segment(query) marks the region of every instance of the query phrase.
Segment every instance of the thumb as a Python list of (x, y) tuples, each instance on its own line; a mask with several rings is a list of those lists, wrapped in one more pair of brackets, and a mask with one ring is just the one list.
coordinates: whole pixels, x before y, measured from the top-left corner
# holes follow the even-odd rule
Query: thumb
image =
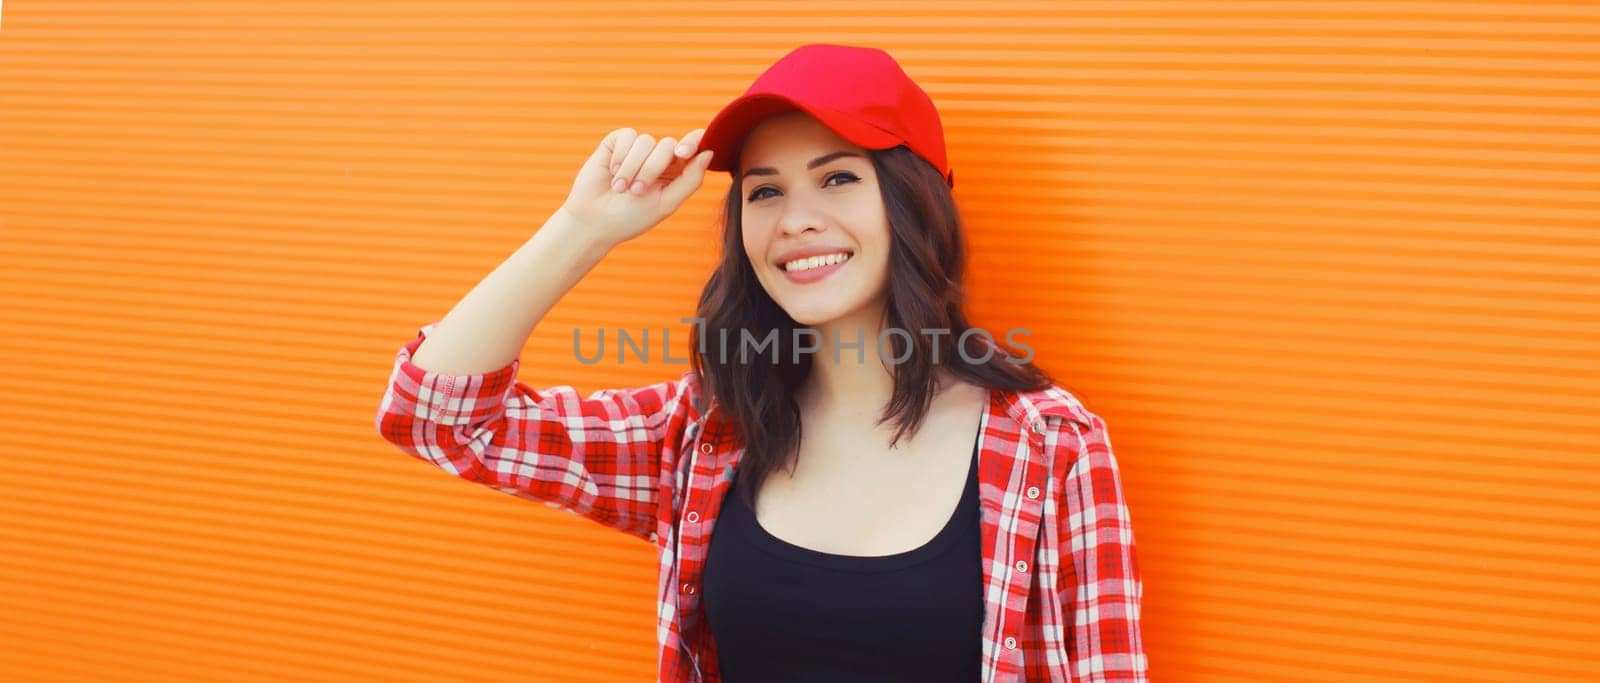
[(671, 206), (677, 207), (689, 198), (701, 185), (713, 154), (712, 150), (704, 150), (695, 156), (684, 168), (680, 175), (668, 183), (662, 190), (663, 197), (668, 200)]

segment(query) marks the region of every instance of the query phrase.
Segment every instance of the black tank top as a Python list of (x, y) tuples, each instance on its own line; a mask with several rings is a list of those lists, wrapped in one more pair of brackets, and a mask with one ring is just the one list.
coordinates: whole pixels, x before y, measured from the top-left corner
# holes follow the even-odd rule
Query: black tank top
[(853, 556), (824, 553), (789, 543), (767, 532), (739, 496), (737, 477), (725, 496), (711, 539), (703, 575), (703, 604), (718, 654), (718, 667), (726, 683), (865, 683), (870, 682), (971, 683), (980, 679), (983, 604), (977, 464), (978, 449), (975, 443), (966, 486), (953, 515), (931, 541), (916, 549), (887, 556)]

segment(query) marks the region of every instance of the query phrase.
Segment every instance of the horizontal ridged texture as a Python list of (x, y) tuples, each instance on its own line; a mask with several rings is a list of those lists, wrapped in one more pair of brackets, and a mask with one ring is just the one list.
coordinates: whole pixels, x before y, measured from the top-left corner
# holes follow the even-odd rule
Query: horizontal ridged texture
[[(654, 549), (572, 516), (452, 479), (381, 442), (371, 420), (395, 351), (521, 243), (563, 199), (579, 162), (606, 130), (627, 124), (664, 136), (700, 127), (772, 60), (804, 41), (884, 46), (940, 104), (971, 240), (974, 318), (988, 329), (1028, 328), (1037, 358), (1111, 425), (1145, 572), (1145, 633), (1154, 681), (1593, 681), (1600, 563), (1600, 81), (1600, 10), (1592, 6), (1505, 2), (1147, 3), (329, 3), (9, 2), (0, 26), (0, 362), (18, 390), (0, 416), (7, 455), (0, 464), (0, 677), (8, 681), (639, 681), (653, 675)], [(727, 178), (717, 174), (677, 217), (615, 252), (551, 312), (524, 350), (524, 381), (594, 388), (651, 383), (684, 370), (660, 361), (581, 365), (572, 355), (572, 329), (672, 329), (677, 350), (717, 246), (712, 229)]]

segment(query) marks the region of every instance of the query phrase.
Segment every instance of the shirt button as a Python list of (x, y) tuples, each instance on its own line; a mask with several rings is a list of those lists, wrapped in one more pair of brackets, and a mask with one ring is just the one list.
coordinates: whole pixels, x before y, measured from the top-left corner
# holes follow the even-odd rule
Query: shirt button
[(1004, 640), (1004, 646), (1008, 649), (1015, 650), (1017, 646), (1016, 638), (1007, 636)]
[(684, 583), (682, 586), (682, 592), (686, 594), (692, 595), (695, 591), (693, 585), (689, 583)]
[(1044, 431), (1044, 425), (1043, 421), (1034, 421), (1032, 424), (1032, 428), (1034, 432), (1042, 435)]
[(709, 443), (703, 443), (700, 447), (700, 451), (704, 454), (710, 454), (713, 450), (713, 446)]
[(696, 523), (699, 521), (699, 517), (698, 512), (692, 511), (687, 514), (686, 519), (689, 523)]
[(1028, 566), (1026, 561), (1018, 561), (1015, 566), (1016, 570), (1023, 573), (1027, 572), (1027, 568)]
[(1031, 486), (1027, 489), (1026, 494), (1029, 499), (1038, 499), (1040, 495), (1040, 489), (1036, 486)]

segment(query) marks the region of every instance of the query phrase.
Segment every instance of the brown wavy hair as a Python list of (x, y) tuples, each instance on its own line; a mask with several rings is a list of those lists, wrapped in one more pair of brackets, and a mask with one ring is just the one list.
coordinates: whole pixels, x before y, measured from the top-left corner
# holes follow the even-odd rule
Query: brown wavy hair
[[(1043, 389), (1055, 382), (1048, 373), (980, 333), (968, 336), (963, 350), (956, 343), (969, 328), (963, 285), (966, 250), (963, 224), (947, 182), (932, 165), (903, 146), (885, 150), (869, 150), (889, 222), (890, 244), (886, 328), (949, 330), (935, 363), (933, 340), (926, 334), (893, 336), (889, 341), (894, 359), (905, 357), (907, 342), (913, 346), (908, 360), (892, 365), (893, 393), (877, 424), (893, 421), (897, 427), (890, 444), (916, 432), (930, 408), (935, 386), (935, 369), (940, 366), (971, 383), (991, 389), (1018, 391)], [(772, 299), (756, 277), (742, 243), (742, 196), (740, 184), (734, 181), (726, 194), (722, 222), (722, 258), (702, 291), (690, 344), (690, 360), (705, 395), (732, 420), (746, 450), (738, 470), (743, 499), (754, 510), (756, 491), (767, 476), (781, 468), (793, 470), (803, 430), (795, 394), (811, 369), (812, 353), (794, 353), (794, 329), (801, 327)], [(739, 339), (743, 329), (759, 340), (776, 331), (776, 359), (764, 350), (746, 359), (742, 353), (729, 354), (723, 347), (711, 358), (712, 339)]]

